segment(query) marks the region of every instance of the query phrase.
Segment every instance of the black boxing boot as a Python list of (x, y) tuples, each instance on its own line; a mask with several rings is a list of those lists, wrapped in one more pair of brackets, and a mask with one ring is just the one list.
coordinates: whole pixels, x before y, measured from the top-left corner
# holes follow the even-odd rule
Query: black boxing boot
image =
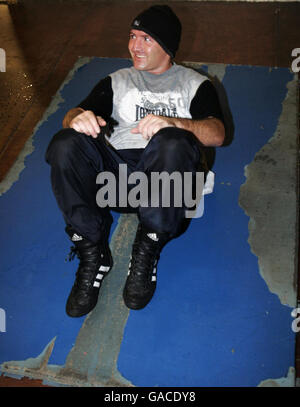
[(168, 236), (165, 234), (159, 234), (149, 230), (139, 224), (133, 246), (129, 267), (128, 275), (123, 292), (124, 303), (128, 308), (136, 310), (144, 308), (149, 303), (153, 296), (156, 288), (157, 280), (157, 265), (162, 248), (168, 240)]
[(66, 305), (66, 313), (71, 317), (80, 317), (88, 313), (94, 308), (97, 303), (100, 288), (103, 280), (112, 268), (113, 262), (107, 238), (104, 239), (96, 244), (86, 239), (72, 229), (72, 227), (67, 226), (66, 231), (70, 237), (75, 246), (71, 246), (71, 251), (69, 256), (69, 260), (73, 259), (75, 255), (79, 258), (79, 266), (77, 270), (74, 284), (68, 298)]

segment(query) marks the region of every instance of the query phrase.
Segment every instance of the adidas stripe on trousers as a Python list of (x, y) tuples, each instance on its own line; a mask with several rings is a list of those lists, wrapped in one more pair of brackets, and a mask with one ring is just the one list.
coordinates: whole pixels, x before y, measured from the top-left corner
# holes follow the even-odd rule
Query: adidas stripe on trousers
[[(97, 175), (105, 170), (114, 174), (118, 184), (119, 178), (119, 164), (127, 164), (127, 172), (128, 176), (135, 171), (140, 171), (146, 174), (150, 183), (150, 176), (152, 172), (160, 173), (164, 171), (170, 174), (176, 171), (183, 175), (184, 172), (191, 172), (194, 180), (196, 171), (204, 171), (203, 160), (204, 153), (200, 143), (193, 134), (185, 130), (172, 127), (167, 127), (156, 133), (151, 139), (145, 149), (138, 149), (116, 150), (104, 142), (103, 138), (93, 138), (70, 128), (60, 130), (51, 140), (46, 153), (46, 161), (51, 167), (51, 181), (53, 192), (66, 224), (70, 225), (79, 233), (86, 238), (94, 242), (100, 241), (102, 235), (109, 230), (112, 222), (111, 210), (128, 213), (136, 212), (141, 222), (147, 227), (155, 232), (166, 233), (173, 237), (181, 233), (189, 222), (185, 217), (186, 206), (176, 207), (172, 205), (174, 192), (171, 187), (171, 207), (154, 207), (150, 206), (133, 208), (129, 206), (125, 208), (115, 207), (100, 208), (97, 204), (96, 199), (97, 192), (101, 186), (96, 183)], [(128, 185), (128, 193), (135, 185)]]

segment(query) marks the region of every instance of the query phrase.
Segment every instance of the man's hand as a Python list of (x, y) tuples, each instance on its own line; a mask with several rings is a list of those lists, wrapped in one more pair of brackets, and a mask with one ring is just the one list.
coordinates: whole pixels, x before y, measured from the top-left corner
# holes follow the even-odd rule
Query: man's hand
[(140, 121), (136, 127), (131, 130), (131, 133), (136, 134), (140, 134), (147, 140), (148, 140), (156, 133), (163, 128), (168, 127), (177, 127), (175, 126), (175, 122), (171, 117), (156, 116), (152, 114), (149, 114), (141, 120)]
[(68, 127), (72, 128), (78, 132), (84, 133), (85, 134), (94, 138), (98, 138), (97, 137), (101, 130), (101, 126), (105, 126), (106, 125), (106, 121), (101, 117), (100, 116), (96, 116), (92, 111), (87, 110), (80, 113), (73, 118), (72, 119), (69, 123)]
[(204, 146), (211, 146), (215, 147), (220, 146), (223, 144), (225, 137), (225, 129), (222, 121), (216, 118), (212, 117), (196, 120), (184, 118), (176, 118), (157, 116), (150, 114), (138, 123), (137, 127), (134, 128), (130, 131), (135, 134), (141, 134), (144, 138), (148, 140), (157, 132), (161, 129), (167, 127), (177, 127), (192, 132)]

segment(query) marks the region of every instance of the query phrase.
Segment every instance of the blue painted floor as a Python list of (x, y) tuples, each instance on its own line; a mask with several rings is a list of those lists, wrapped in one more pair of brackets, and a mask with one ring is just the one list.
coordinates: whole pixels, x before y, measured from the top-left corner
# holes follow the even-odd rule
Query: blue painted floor
[[(214, 171), (216, 175), (214, 193), (205, 197), (204, 217), (193, 220), (187, 232), (164, 248), (158, 269), (158, 287), (152, 302), (142, 311), (131, 311), (126, 325), (117, 365), (119, 372), (136, 386), (256, 386), (264, 379), (286, 377), (289, 367), (294, 366), (294, 351), (295, 335), (291, 328), (291, 308), (281, 304), (277, 295), (271, 293), (259, 272), (257, 259), (251, 252), (248, 242), (248, 218), (238, 203), (240, 186), (245, 182), (244, 167), (252, 161), (255, 154), (274, 134), (287, 90), (286, 85), (293, 78), (288, 69), (272, 69), (260, 67), (227, 66), (222, 84), (226, 90), (235, 126), (235, 138), (230, 146), (218, 149)], [(13, 360), (19, 361), (38, 356), (55, 336), (56, 340), (49, 364), (64, 365), (67, 356), (74, 344), (84, 318), (72, 319), (65, 315), (65, 302), (73, 281), (76, 263), (64, 263), (70, 244), (64, 232), (64, 224), (52, 194), (49, 177), (50, 169), (44, 160), (45, 151), (52, 136), (58, 130), (65, 112), (79, 102), (100, 78), (117, 69), (131, 65), (127, 60), (96, 58), (77, 70), (71, 80), (60, 91), (63, 101), (58, 110), (41, 123), (33, 138), (34, 152), (25, 159), (25, 167), (18, 180), (0, 199), (0, 248), (0, 306), (6, 313), (6, 332), (0, 332), (0, 363)], [(115, 215), (113, 231), (119, 215)]]

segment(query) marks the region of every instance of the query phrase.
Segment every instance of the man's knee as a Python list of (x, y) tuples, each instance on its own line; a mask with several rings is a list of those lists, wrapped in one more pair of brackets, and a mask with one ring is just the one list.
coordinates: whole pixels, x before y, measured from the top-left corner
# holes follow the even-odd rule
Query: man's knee
[(169, 157), (176, 156), (184, 157), (186, 153), (189, 157), (191, 155), (197, 159), (199, 155), (199, 143), (197, 139), (194, 134), (188, 131), (174, 127), (168, 127), (160, 130), (154, 135), (149, 144), (150, 149), (153, 149), (162, 157), (166, 155)]
[(81, 134), (70, 128), (66, 128), (61, 130), (54, 135), (47, 149), (45, 157), (47, 163), (51, 165), (57, 163), (61, 163), (66, 162), (67, 159), (73, 155), (76, 150), (76, 147), (80, 138)]

